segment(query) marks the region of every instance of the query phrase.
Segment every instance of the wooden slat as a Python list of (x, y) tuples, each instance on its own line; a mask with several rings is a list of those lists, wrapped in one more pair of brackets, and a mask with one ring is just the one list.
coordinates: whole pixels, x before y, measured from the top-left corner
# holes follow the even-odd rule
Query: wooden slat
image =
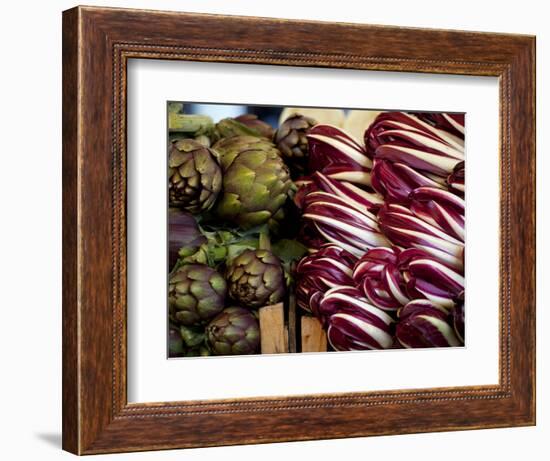
[(288, 348), (289, 352), (293, 353), (297, 352), (297, 324), (296, 301), (294, 293), (295, 292), (291, 292), (289, 296), (288, 319)]
[(264, 307), (259, 309), (259, 314), (261, 345), (261, 354), (272, 354), (288, 352), (287, 341), (287, 334), (284, 321), (284, 310), (283, 303), (279, 303), (274, 305)]
[(301, 320), (301, 330), (302, 352), (323, 352), (327, 351), (327, 339), (326, 334), (320, 322), (315, 317), (303, 316)]

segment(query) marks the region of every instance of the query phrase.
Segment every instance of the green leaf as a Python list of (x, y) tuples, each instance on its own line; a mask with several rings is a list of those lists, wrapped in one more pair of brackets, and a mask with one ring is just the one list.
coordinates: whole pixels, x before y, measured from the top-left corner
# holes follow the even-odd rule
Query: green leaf
[(197, 346), (203, 342), (205, 338), (204, 329), (199, 327), (194, 327), (180, 326), (180, 333), (183, 340), (188, 347), (193, 347)]
[(295, 240), (287, 239), (281, 239), (271, 246), (272, 252), (282, 260), (285, 265), (290, 265), (291, 263), (300, 259), (307, 254), (308, 250), (306, 246), (299, 242)]

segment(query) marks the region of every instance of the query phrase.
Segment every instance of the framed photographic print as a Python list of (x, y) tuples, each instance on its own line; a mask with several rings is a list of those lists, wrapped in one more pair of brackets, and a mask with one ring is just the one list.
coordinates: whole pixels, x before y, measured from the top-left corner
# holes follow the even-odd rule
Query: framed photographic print
[(528, 425), (535, 424), (535, 39), (527, 36), (87, 7), (77, 7), (63, 13), (63, 447), (70, 452), (85, 454)]

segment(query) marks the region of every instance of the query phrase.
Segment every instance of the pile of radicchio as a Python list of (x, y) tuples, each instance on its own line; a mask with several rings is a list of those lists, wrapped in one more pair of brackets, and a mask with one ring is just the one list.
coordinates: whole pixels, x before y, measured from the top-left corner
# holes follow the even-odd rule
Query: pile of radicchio
[(309, 248), (309, 254), (298, 263), (295, 273), (297, 302), (300, 307), (318, 318), (325, 329), (332, 349), (342, 351), (375, 349), (459, 346), (464, 343), (464, 240), (465, 236), (464, 201), (464, 115), (387, 112), (379, 115), (365, 132), (362, 143), (340, 129), (329, 125), (315, 125), (307, 133), (309, 159), (307, 175), (295, 181), (299, 187), (294, 199), (301, 212), (303, 225), (302, 240)]

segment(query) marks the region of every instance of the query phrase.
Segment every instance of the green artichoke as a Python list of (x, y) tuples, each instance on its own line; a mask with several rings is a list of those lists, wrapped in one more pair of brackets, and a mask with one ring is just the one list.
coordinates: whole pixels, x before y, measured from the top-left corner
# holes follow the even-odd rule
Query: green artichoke
[[(216, 124), (215, 133), (217, 139), (224, 138), (229, 138), (235, 136), (246, 136), (263, 137), (262, 128), (251, 125), (252, 120), (250, 120), (246, 117), (241, 119), (235, 118), (226, 118), (221, 120)], [(265, 122), (257, 121), (263, 124)]]
[(282, 123), (275, 134), (274, 141), (277, 147), (281, 152), (289, 165), (293, 173), (300, 175), (304, 173), (306, 168), (308, 157), (308, 142), (306, 136), (309, 129), (318, 123), (314, 119), (298, 114), (293, 114)]
[(219, 141), (214, 147), (220, 154), (220, 162), (224, 173), (223, 178), (223, 191), (216, 210), (221, 218), (233, 223), (244, 229), (248, 229), (270, 222), (284, 204), (287, 198), (291, 183), (288, 169), (281, 158), (278, 150), (267, 139), (245, 136), (236, 136)]
[(238, 303), (248, 308), (256, 308), (277, 303), (283, 299), (285, 292), (285, 278), (283, 268), (280, 259), (269, 250), (263, 249), (245, 250), (228, 264), (226, 271), (226, 278), (228, 282), (228, 292), (230, 297)]
[(246, 309), (239, 307), (231, 307), (226, 309), (212, 320), (206, 328), (206, 336), (208, 345), (214, 355), (240, 355), (253, 354), (258, 352), (260, 341), (260, 331), (258, 322), (254, 314)]
[(176, 323), (188, 326), (204, 324), (216, 315), (221, 312), (224, 306), (227, 289), (226, 281), (217, 271), (203, 264), (189, 264), (182, 266), (174, 272), (169, 281), (168, 301), (171, 320)]
[(252, 150), (259, 150), (281, 156), (281, 154), (272, 142), (263, 137), (253, 136), (241, 135), (221, 139), (212, 146), (219, 155), (219, 160), (223, 171), (225, 171), (232, 163), (239, 154), (241, 152)]
[(259, 135), (269, 139), (273, 139), (274, 130), (271, 125), (259, 119), (256, 115), (252, 114), (242, 114), (234, 119), (259, 133)]
[(169, 357), (186, 357), (207, 356), (211, 354), (205, 343), (205, 333), (204, 328), (190, 327), (181, 326), (179, 328), (173, 325), (169, 325)]
[(194, 214), (210, 209), (213, 205), (221, 189), (222, 181), (221, 169), (217, 162), (216, 153), (193, 139), (182, 139), (171, 143), (168, 161), (169, 171), (169, 197), (170, 205), (182, 208)]

